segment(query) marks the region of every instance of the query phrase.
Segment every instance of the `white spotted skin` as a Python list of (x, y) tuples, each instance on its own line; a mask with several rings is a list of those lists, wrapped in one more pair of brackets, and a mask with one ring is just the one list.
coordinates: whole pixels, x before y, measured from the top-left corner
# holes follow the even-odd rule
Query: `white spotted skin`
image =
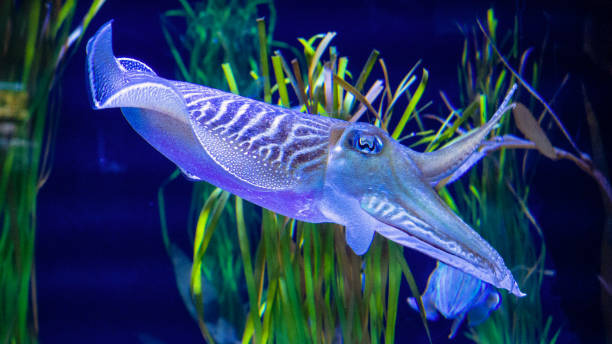
[(178, 91), (184, 94), (191, 125), (196, 136), (207, 154), (228, 173), (247, 184), (269, 190), (299, 189), (302, 183), (321, 178), (326, 160), (331, 128), (344, 123), (325, 117), (308, 115), (197, 85), (179, 82), (173, 82)]

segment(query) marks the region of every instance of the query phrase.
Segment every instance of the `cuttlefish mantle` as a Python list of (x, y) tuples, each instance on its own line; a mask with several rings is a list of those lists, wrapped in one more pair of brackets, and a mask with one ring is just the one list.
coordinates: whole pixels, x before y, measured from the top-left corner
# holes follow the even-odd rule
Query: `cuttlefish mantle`
[(365, 123), (354, 123), (298, 112), (194, 84), (160, 78), (148, 65), (130, 58), (115, 58), (112, 48), (112, 31), (110, 22), (101, 27), (87, 44), (87, 67), (90, 98), (94, 109), (120, 108), (131, 125), (148, 143), (173, 162), (191, 179), (206, 181), (270, 210), (303, 221), (316, 223), (333, 222), (346, 226), (346, 241), (356, 254), (364, 254), (368, 250), (375, 232), (406, 247), (410, 247), (518, 296), (523, 295), (500, 255), (483, 239), (444, 204), (430, 185), (449, 176), (455, 178), (470, 167), (474, 159), (470, 159), (488, 133), (511, 106), (509, 102), (512, 90), (489, 122), (451, 145), (432, 153), (419, 153), (400, 144), (379, 128)]

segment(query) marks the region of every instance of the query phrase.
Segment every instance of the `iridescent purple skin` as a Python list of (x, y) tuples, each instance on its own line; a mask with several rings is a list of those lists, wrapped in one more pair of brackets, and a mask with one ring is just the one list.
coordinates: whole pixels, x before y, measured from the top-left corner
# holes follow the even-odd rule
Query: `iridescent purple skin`
[[(447, 319), (454, 319), (449, 338), (453, 338), (467, 314), (468, 326), (475, 326), (486, 320), (492, 311), (496, 310), (501, 303), (501, 296), (491, 285), (438, 261), (437, 266), (430, 275), (425, 292), (422, 297), (424, 309), (428, 320), (438, 320), (440, 314)], [(418, 304), (414, 297), (409, 297), (408, 302), (413, 309), (418, 310)]]
[(110, 22), (100, 28), (87, 44), (87, 67), (91, 102), (94, 109), (121, 108), (128, 122), (149, 143), (178, 166), (189, 179), (206, 181), (258, 205), (299, 220), (313, 223), (332, 222), (346, 226), (346, 241), (356, 254), (364, 254), (368, 249), (376, 232), (404, 246), (415, 249), (518, 296), (524, 296), (497, 252), (443, 203), (431, 186), (443, 178), (456, 179), (478, 160), (472, 158), (480, 144), (504, 113), (511, 108), (508, 95), (490, 121), (480, 128), (462, 137), (455, 143), (432, 153), (419, 153), (400, 144), (379, 128), (365, 123), (354, 123), (293, 111), (203, 86), (161, 78), (142, 62), (128, 58), (115, 58), (112, 49), (112, 31)]

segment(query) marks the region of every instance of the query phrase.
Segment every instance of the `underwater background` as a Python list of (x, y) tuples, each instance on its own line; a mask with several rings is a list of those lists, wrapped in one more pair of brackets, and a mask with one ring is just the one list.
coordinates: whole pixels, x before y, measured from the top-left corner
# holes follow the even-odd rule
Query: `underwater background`
[[(36, 245), (36, 275), (40, 343), (203, 343), (202, 335), (186, 309), (176, 287), (173, 266), (166, 253), (160, 231), (157, 192), (160, 185), (176, 168), (134, 132), (118, 110), (94, 112), (88, 101), (85, 77), (85, 49), (82, 44), (67, 66), (62, 82), (61, 108), (52, 173), (38, 195)], [(501, 27), (512, 28), (515, 14), (520, 18), (522, 45), (538, 47), (547, 39), (538, 91), (549, 99), (568, 72), (571, 76), (553, 107), (579, 147), (590, 147), (581, 87), (583, 83), (598, 119), (608, 162), (610, 155), (612, 122), (609, 117), (612, 101), (612, 33), (610, 3), (603, 1), (535, 2), (513, 1), (460, 2), (452, 1), (317, 1), (298, 2), (276, 1), (276, 27), (273, 39), (297, 46), (296, 38), (331, 31), (337, 32), (334, 42), (354, 66), (363, 66), (372, 48), (378, 49), (387, 64), (390, 78), (395, 84), (420, 58), (430, 74), (424, 99), (433, 101), (432, 112), (441, 108), (440, 89), (453, 99), (457, 93), (457, 68), (465, 38), (456, 25), (473, 25), (476, 19), (485, 19), (487, 9), (494, 8)], [(606, 328), (602, 319), (600, 274), (602, 237), (605, 216), (599, 191), (592, 179), (569, 162), (540, 160), (532, 183), (528, 205), (543, 231), (547, 249), (546, 268), (554, 271), (554, 276), (544, 276), (541, 293), (543, 313), (552, 316), (552, 329), (562, 329), (556, 343), (604, 343)], [(181, 5), (173, 1), (108, 1), (99, 10), (84, 38), (89, 38), (102, 23), (114, 18), (114, 46), (117, 56), (136, 57), (151, 66), (160, 76), (174, 78), (177, 67), (163, 35), (160, 14)], [(165, 193), (168, 228), (177, 245), (190, 252), (190, 244), (185, 232), (191, 198), (191, 182), (181, 178)], [(396, 343), (428, 343), (420, 317), (405, 301), (410, 294), (407, 285), (402, 285), (396, 325)], [(436, 261), (411, 250), (403, 250), (421, 292)], [(471, 343), (461, 332), (452, 340), (447, 339), (450, 321), (428, 322), (433, 343)], [(596, 53), (586, 53), (585, 40), (594, 44)]]

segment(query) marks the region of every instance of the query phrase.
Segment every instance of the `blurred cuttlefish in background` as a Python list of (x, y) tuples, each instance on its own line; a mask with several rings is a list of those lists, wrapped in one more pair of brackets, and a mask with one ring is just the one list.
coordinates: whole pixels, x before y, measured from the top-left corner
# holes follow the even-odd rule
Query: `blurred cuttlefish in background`
[[(485, 321), (491, 312), (497, 309), (501, 303), (501, 295), (495, 290), (489, 284), (442, 263), (438, 262), (436, 267), (430, 275), (425, 292), (422, 297), (425, 313), (428, 320), (437, 320), (440, 314), (448, 319), (453, 319), (449, 338), (453, 338), (464, 319), (467, 315), (468, 326), (475, 326)], [(418, 310), (418, 305), (415, 298), (409, 297), (408, 302), (413, 309)]]
[(298, 220), (315, 223), (332, 222), (346, 226), (346, 241), (356, 254), (362, 255), (368, 250), (375, 232), (404, 246), (412, 248), (518, 296), (524, 296), (500, 255), (482, 238), (445, 205), (431, 186), (444, 178), (455, 179), (475, 162), (470, 158), (504, 113), (512, 107), (509, 103), (511, 91), (489, 122), (446, 147), (430, 153), (420, 153), (403, 146), (378, 127), (364, 123), (354, 123), (290, 110), (199, 85), (161, 78), (145, 64), (130, 58), (115, 58), (112, 49), (112, 31), (110, 22), (101, 27), (87, 44), (87, 68), (91, 100), (94, 109), (119, 107), (130, 124), (146, 141), (177, 165), (189, 179), (206, 181), (258, 205)]

